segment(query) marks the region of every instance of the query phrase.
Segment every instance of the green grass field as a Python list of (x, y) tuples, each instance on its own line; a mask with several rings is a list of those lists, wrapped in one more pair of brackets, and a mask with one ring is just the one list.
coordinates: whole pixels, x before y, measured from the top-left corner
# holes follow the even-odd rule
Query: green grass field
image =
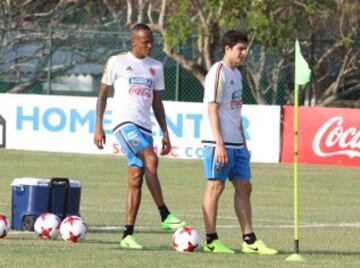
[[(300, 248), (306, 263), (289, 263), (284, 260), (293, 251), (293, 200), (292, 165), (276, 164), (253, 164), (253, 193), (252, 198), (254, 226), (257, 236), (281, 251), (277, 256), (250, 256), (239, 253), (241, 233), (233, 210), (233, 189), (229, 182), (221, 200), (218, 215), (218, 233), (223, 242), (237, 250), (236, 255), (208, 254), (198, 250), (193, 253), (178, 253), (170, 247), (172, 234), (161, 232), (159, 214), (144, 183), (142, 202), (137, 221), (137, 237), (146, 248), (141, 251), (122, 250), (118, 247), (124, 216), (124, 203), (126, 196), (126, 160), (121, 157), (0, 150), (0, 211), (11, 217), (11, 183), (14, 178), (29, 176), (34, 177), (70, 177), (80, 180), (82, 184), (81, 214), (91, 228), (83, 242), (75, 244), (66, 243), (60, 239), (53, 241), (40, 240), (32, 233), (11, 232), (5, 239), (0, 240), (0, 267), (360, 267), (360, 168), (306, 165), (301, 165), (299, 169), (300, 191)], [(203, 178), (201, 161), (161, 159), (159, 173), (166, 202), (169, 208), (200, 231), (204, 243), (204, 228), (201, 213), (201, 201), (205, 182)]]

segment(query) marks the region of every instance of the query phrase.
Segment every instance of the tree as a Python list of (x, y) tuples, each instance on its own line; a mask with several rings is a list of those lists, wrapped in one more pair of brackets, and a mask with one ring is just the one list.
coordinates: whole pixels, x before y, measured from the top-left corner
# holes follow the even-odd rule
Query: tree
[[(292, 101), (292, 95), (290, 91), (293, 87), (292, 68), (293, 62), (294, 42), (296, 38), (301, 39), (304, 50), (311, 50), (308, 56), (313, 66), (312, 90), (313, 92), (312, 105), (331, 105), (337, 101), (359, 92), (360, 78), (358, 74), (359, 68), (359, 41), (359, 1), (328, 1), (324, 0), (296, 1), (275, 0), (267, 1), (258, 0), (248, 1), (199, 0), (185, 1), (176, 1), (164, 0), (159, 1), (142, 1), (142, 8), (138, 12), (145, 12), (144, 6), (148, 5), (147, 14), (153, 28), (159, 32), (164, 38), (164, 52), (170, 57), (176, 60), (186, 69), (190, 71), (202, 82), (206, 73), (215, 60), (216, 51), (219, 50), (219, 39), (223, 30), (228, 29), (247, 29), (251, 34), (251, 40), (249, 48), (257, 52), (251, 55), (244, 71), (253, 98), (260, 104), (271, 103), (277, 103), (279, 86), (285, 84), (288, 91), (288, 102)], [(176, 48), (190, 42), (196, 43), (195, 55), (189, 59), (179, 52)], [(127, 24), (132, 25), (145, 16), (138, 16), (136, 20), (128, 19)], [(128, 13), (134, 13), (133, 6), (128, 5)], [(331, 71), (324, 66), (332, 66)], [(269, 60), (269, 55), (275, 55)], [(328, 45), (323, 44), (330, 41)]]
[[(39, 0), (30, 0), (24, 1), (16, 0), (0, 1), (0, 80), (7, 82), (9, 86), (8, 93), (18, 93), (26, 91), (36, 85), (44, 83), (50, 76), (57, 77), (68, 75), (71, 70), (84, 64), (88, 66), (92, 64), (99, 65), (99, 59), (108, 47), (101, 45), (103, 41), (99, 40), (98, 45), (90, 43), (95, 34), (87, 34), (85, 30), (90, 30), (118, 25), (118, 17), (121, 13), (114, 17), (109, 17), (105, 5), (107, 1), (101, 2), (77, 0), (73, 1), (59, 0), (55, 1)], [(80, 37), (75, 31), (85, 31)]]
[[(220, 38), (222, 33), (229, 29), (237, 29), (246, 30), (250, 35), (250, 55), (246, 65), (242, 69), (253, 99), (259, 104), (274, 103), (292, 103), (294, 47), (295, 38), (300, 40), (304, 54), (312, 66), (313, 74), (311, 88), (306, 97), (311, 98), (311, 105), (349, 105), (348, 98), (356, 99), (359, 95), (359, 50), (359, 0), (299, 0), (295, 1), (279, 0), (114, 0), (89, 1), (81, 0), (59, 0), (55, 1), (35, 0), (10, 0), (0, 2), (0, 28), (16, 29), (20, 28), (37, 29), (49, 25), (55, 28), (62, 28), (78, 30), (105, 30), (128, 31), (133, 24), (140, 22), (147, 23), (159, 34), (163, 41), (163, 50), (166, 55), (176, 61), (185, 69), (189, 71), (202, 83), (207, 72), (212, 64), (220, 58)], [(85, 62), (95, 62), (97, 47), (90, 52), (76, 46), (73, 34), (63, 33), (52, 36), (56, 40), (68, 40), (71, 45), (67, 49), (75, 54), (73, 60), (52, 68), (56, 75), (70, 69), (75, 65)], [(45, 49), (48, 45), (48, 35), (43, 33), (27, 32), (12, 32), (17, 34), (7, 42), (14, 45), (24, 41), (39, 40)], [(42, 79), (47, 75), (50, 52), (44, 49), (40, 52), (42, 57), (35, 66), (39, 77), (34, 76), (33, 80)], [(9, 68), (16, 70), (22, 64), (30, 64), (31, 56), (23, 59), (19, 59)], [(183, 51), (183, 47), (191, 47), (191, 55)], [(21, 90), (25, 89), (30, 80), (23, 83)], [(4, 33), (1, 40), (5, 40)], [(353, 105), (360, 105), (353, 101)]]
[[(313, 105), (329, 106), (329, 105), (352, 106), (359, 106), (360, 86), (360, 54), (359, 50), (360, 46), (360, 19), (359, 15), (360, 11), (359, 1), (325, 1), (318, 3), (316, 1), (307, 5), (297, 3), (307, 14), (306, 18), (310, 29), (310, 35), (307, 40), (314, 40), (310, 43), (312, 54), (313, 75), (312, 90), (312, 101)], [(317, 49), (317, 44), (322, 47)], [(318, 49), (318, 52), (313, 50)]]

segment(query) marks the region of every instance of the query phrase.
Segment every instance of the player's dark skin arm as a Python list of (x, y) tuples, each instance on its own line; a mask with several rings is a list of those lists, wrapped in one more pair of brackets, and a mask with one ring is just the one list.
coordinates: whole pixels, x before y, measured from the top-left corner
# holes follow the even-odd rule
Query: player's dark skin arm
[(94, 143), (99, 149), (103, 149), (106, 142), (106, 137), (102, 126), (103, 116), (106, 109), (109, 87), (108, 85), (101, 83), (97, 101), (96, 117), (95, 128), (94, 139)]
[(168, 132), (166, 121), (165, 112), (163, 104), (161, 99), (161, 95), (160, 91), (158, 91), (154, 90), (153, 92), (154, 96), (152, 106), (153, 111), (156, 119), (163, 133), (162, 144), (162, 148), (161, 155), (165, 155), (168, 154), (171, 148), (170, 138)]

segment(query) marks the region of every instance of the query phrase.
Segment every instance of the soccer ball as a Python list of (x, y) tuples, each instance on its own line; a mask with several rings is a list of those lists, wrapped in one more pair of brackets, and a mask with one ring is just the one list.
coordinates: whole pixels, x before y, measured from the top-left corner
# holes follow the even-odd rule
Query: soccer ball
[(79, 242), (79, 241), (84, 239), (87, 231), (87, 226), (86, 224), (81, 217), (77, 216), (70, 216), (66, 218), (65, 218), (61, 224), (60, 229), (60, 233), (62, 237), (65, 241), (72, 242)]
[(200, 236), (198, 231), (192, 227), (188, 226), (186, 226), (177, 230), (174, 234), (172, 238), (172, 244), (176, 251), (181, 252), (192, 252), (199, 246), (200, 242)]
[(57, 238), (59, 234), (59, 230), (61, 222), (59, 218), (59, 217), (54, 214), (50, 213), (44, 213), (39, 216), (35, 222), (34, 226), (34, 230), (37, 235), (41, 238), (48, 239), (55, 239)]
[(9, 224), (5, 215), (1, 213), (0, 214), (0, 239), (5, 237), (7, 234), (9, 230)]

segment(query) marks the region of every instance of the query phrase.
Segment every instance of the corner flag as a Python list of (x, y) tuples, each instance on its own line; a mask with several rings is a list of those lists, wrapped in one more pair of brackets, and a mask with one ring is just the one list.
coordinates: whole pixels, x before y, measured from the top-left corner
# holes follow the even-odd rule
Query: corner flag
[(294, 102), (294, 190), (293, 188), (294, 194), (294, 251), (296, 251), (285, 260), (290, 261), (294, 261), (299, 262), (304, 261), (303, 257), (300, 255), (299, 236), (299, 221), (298, 198), (298, 120), (298, 108), (299, 90), (299, 86), (307, 84), (310, 80), (311, 71), (306, 61), (302, 55), (300, 49), (300, 45), (298, 40), (296, 40), (295, 45), (295, 79)]
[(309, 68), (308, 64), (304, 58), (301, 53), (299, 41), (297, 40), (296, 39), (295, 48), (295, 84), (298, 85), (303, 85), (309, 82), (310, 80), (311, 71)]

